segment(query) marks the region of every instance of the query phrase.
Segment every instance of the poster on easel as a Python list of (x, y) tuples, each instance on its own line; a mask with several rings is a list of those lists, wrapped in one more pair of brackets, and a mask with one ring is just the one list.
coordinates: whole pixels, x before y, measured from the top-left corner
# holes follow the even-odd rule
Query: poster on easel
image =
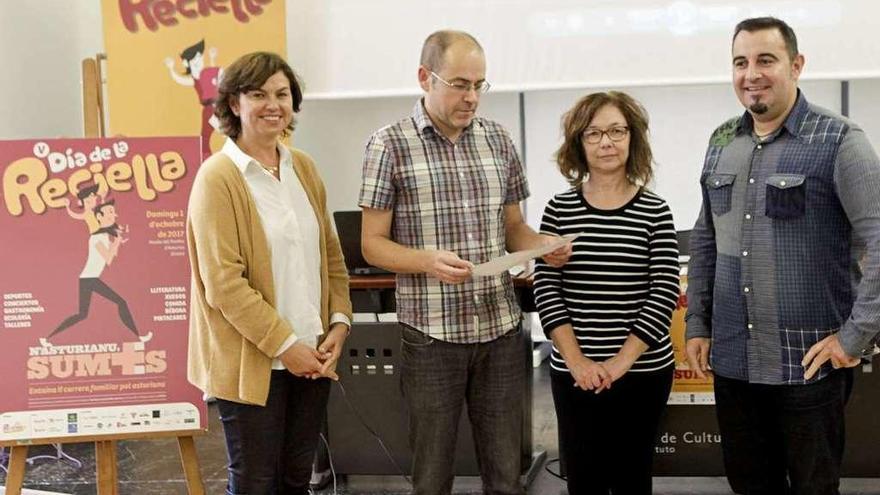
[(228, 0), (177, 2), (165, 0), (102, 0), (103, 27), (107, 65), (108, 135), (147, 136), (201, 136), (202, 160), (220, 149), (224, 139), (213, 112), (223, 68), (241, 55), (258, 50), (275, 52), (284, 56), (286, 52), (286, 20), (284, 0)]
[(200, 159), (200, 143), (197, 137), (169, 137), (161, 138), (51, 139), (0, 141), (0, 171), (2, 178), (0, 225), (4, 240), (0, 245), (3, 273), (0, 280), (3, 314), (0, 336), (2, 389), (0, 396), (0, 445), (17, 441), (102, 436), (122, 437), (133, 434), (196, 430), (207, 428), (206, 407), (200, 391), (186, 381), (190, 272), (186, 248), (185, 225), (188, 196)]

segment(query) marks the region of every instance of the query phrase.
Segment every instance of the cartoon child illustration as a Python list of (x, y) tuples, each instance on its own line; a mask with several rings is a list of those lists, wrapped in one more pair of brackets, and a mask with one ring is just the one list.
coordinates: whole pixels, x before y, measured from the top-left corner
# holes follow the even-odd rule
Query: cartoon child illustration
[(149, 340), (152, 335), (140, 336), (126, 301), (102, 280), (100, 276), (106, 267), (110, 266), (117, 256), (120, 246), (128, 240), (121, 235), (124, 229), (119, 227), (117, 223), (117, 214), (114, 200), (109, 200), (98, 205), (94, 208), (93, 212), (98, 224), (98, 229), (88, 239), (89, 248), (87, 260), (79, 278), (79, 308), (77, 313), (66, 318), (49, 336), (49, 338), (67, 329), (73, 325), (87, 318), (93, 293), (97, 293), (117, 305), (119, 316), (125, 326), (143, 341)]
[(215, 66), (215, 61), (217, 50), (214, 46), (207, 51), (210, 59), (209, 65), (205, 67), (204, 55), (205, 51), (205, 41), (202, 40), (186, 49), (179, 55), (186, 70), (184, 75), (178, 74), (174, 69), (174, 60), (170, 57), (165, 59), (165, 63), (173, 80), (180, 85), (194, 87), (202, 107), (201, 136), (202, 158), (205, 159), (211, 155), (210, 144), (210, 138), (214, 129), (219, 129), (219, 122), (214, 115), (214, 104), (218, 95), (218, 87), (222, 72), (222, 68)]
[(77, 220), (83, 220), (86, 224), (90, 234), (94, 234), (99, 228), (99, 223), (95, 214), (95, 209), (97, 205), (103, 201), (104, 197), (98, 194), (99, 186), (95, 183), (78, 190), (76, 196), (80, 205), (83, 209), (82, 212), (77, 212), (72, 209), (70, 205), (70, 201), (66, 198), (64, 199), (67, 212), (69, 216)]

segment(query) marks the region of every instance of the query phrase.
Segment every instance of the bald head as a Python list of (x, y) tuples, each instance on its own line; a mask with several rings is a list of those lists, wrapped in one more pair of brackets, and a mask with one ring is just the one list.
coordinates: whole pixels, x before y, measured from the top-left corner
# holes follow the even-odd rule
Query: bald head
[(472, 36), (466, 32), (453, 30), (441, 30), (435, 32), (428, 36), (423, 45), (421, 55), (420, 64), (431, 71), (438, 72), (442, 69), (445, 61), (444, 57), (447, 51), (451, 46), (463, 43), (469, 48), (475, 48), (480, 52), (484, 52), (478, 41)]

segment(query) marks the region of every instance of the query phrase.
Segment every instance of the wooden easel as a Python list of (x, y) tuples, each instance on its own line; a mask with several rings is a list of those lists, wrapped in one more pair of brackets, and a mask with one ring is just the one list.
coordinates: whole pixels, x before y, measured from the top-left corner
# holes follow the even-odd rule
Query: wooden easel
[[(200, 474), (198, 459), (193, 435), (203, 433), (198, 430), (180, 431), (155, 432), (41, 439), (26, 439), (10, 442), (0, 442), (1, 447), (11, 447), (6, 484), (6, 495), (20, 495), (23, 481), (28, 449), (30, 445), (61, 444), (70, 443), (91, 442), (95, 443), (97, 490), (98, 495), (118, 495), (117, 448), (116, 442), (120, 440), (143, 439), (152, 439), (164, 437), (176, 437), (189, 495), (205, 495), (205, 490)], [(82, 61), (82, 73), (84, 137), (104, 137), (106, 132), (104, 114), (103, 81), (101, 64), (107, 57), (103, 54), (97, 54), (95, 58), (87, 58)]]
[(6, 495), (21, 495), (28, 449), (32, 445), (57, 444), (88, 442), (94, 442), (96, 458), (96, 482), (98, 495), (118, 495), (118, 478), (116, 449), (118, 440), (151, 439), (166, 437), (176, 437), (189, 495), (205, 495), (205, 490), (200, 474), (198, 459), (193, 436), (202, 432), (194, 430), (185, 431), (154, 432), (131, 434), (112, 434), (108, 435), (39, 439), (0, 443), (0, 446), (10, 446), (11, 450), (6, 481)]
[(103, 93), (102, 61), (106, 60), (106, 54), (98, 54), (93, 58), (88, 58), (83, 60), (81, 65), (82, 75), (84, 137), (105, 137), (106, 133), (104, 114), (105, 108)]

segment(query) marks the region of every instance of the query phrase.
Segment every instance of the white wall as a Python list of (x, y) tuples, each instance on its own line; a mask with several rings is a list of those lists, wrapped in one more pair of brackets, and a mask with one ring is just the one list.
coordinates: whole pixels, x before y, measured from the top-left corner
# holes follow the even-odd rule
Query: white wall
[(103, 35), (99, 0), (30, 0), (26, 2), (0, 1), (0, 60), (3, 64), (0, 84), (3, 106), (0, 121), (0, 139), (48, 137), (78, 137), (83, 135), (81, 93), (81, 60), (103, 51)]
[(873, 0), (641, 0), (610, 1), (566, 0), (446, 0), (440, 1), (382, 0), (297, 0), (288, 3), (288, 52), (313, 82), (308, 91), (324, 97), (378, 96), (411, 90), (412, 61), (417, 59), (421, 42), (433, 30), (452, 27), (469, 31), (481, 41), (491, 62), (487, 76), (496, 88), (515, 91), (611, 86), (694, 84), (726, 82), (730, 61), (722, 56), (738, 20), (759, 15), (774, 15), (788, 21), (797, 32), (811, 68), (807, 78), (827, 79), (880, 77), (880, 45), (874, 41), (880, 4)]
[(880, 154), (880, 79), (875, 79), (871, 80), (861, 80), (850, 83), (850, 117), (864, 129), (876, 151)]

